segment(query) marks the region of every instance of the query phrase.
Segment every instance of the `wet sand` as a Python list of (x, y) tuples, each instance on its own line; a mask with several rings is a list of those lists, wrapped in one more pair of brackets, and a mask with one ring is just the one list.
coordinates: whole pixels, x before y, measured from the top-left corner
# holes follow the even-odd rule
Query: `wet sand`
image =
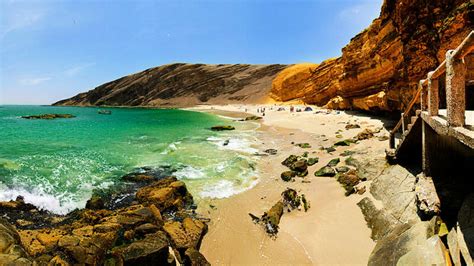
[[(370, 237), (370, 231), (359, 208), (356, 203), (369, 194), (345, 196), (344, 190), (334, 177), (314, 177), (314, 172), (334, 158), (340, 158), (343, 166), (345, 157), (339, 156), (342, 151), (349, 150), (364, 153), (370, 150), (370, 156), (383, 156), (388, 141), (381, 141), (376, 138), (361, 141), (348, 147), (339, 147), (331, 154), (319, 148), (332, 146), (335, 142), (353, 137), (365, 128), (375, 129), (382, 126), (382, 121), (359, 114), (332, 111), (328, 115), (324, 109), (316, 109), (312, 112), (289, 113), (287, 105), (286, 111), (277, 112), (275, 107), (267, 106), (265, 116), (257, 133), (260, 142), (254, 145), (261, 151), (271, 148), (278, 149), (277, 155), (262, 156), (258, 162), (258, 173), (259, 183), (253, 188), (240, 194), (224, 199), (216, 199), (200, 202), (198, 212), (210, 216), (209, 230), (202, 242), (201, 251), (213, 265), (244, 264), (273, 265), (277, 264), (322, 265), (366, 265), (370, 254), (375, 244)], [(307, 212), (295, 210), (290, 213), (284, 213), (280, 223), (280, 230), (276, 238), (269, 237), (261, 226), (252, 222), (249, 213), (260, 216), (279, 200), (281, 192), (289, 187), (303, 193), (310, 202), (311, 207)], [(309, 175), (304, 178), (296, 178), (294, 182), (285, 182), (280, 179), (280, 174), (288, 169), (280, 163), (291, 154), (300, 155), (307, 151), (310, 157), (319, 157), (319, 163), (309, 167)], [(201, 106), (192, 109), (233, 117), (244, 117), (250, 115), (261, 115), (256, 112), (257, 106), (249, 105), (228, 105), (224, 106)], [(313, 148), (305, 149), (296, 146), (290, 142), (300, 143), (305, 141), (311, 144)], [(359, 124), (361, 128), (345, 130), (345, 126), (348, 122)], [(384, 128), (377, 136), (389, 134)], [(343, 138), (336, 138), (337, 133)]]

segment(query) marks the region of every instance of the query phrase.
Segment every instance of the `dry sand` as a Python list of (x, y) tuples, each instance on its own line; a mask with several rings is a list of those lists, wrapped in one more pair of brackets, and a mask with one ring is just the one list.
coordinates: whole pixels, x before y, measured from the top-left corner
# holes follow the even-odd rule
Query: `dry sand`
[[(276, 107), (267, 106), (264, 119), (259, 122), (261, 126), (257, 133), (260, 142), (255, 144), (260, 151), (270, 148), (278, 149), (278, 155), (262, 156), (258, 161), (259, 182), (254, 188), (232, 197), (201, 202), (197, 211), (210, 216), (209, 230), (202, 243), (201, 251), (212, 264), (217, 265), (239, 264), (268, 265), (282, 264), (317, 265), (366, 265), (370, 254), (375, 244), (370, 237), (370, 230), (367, 226), (362, 214), (356, 203), (369, 194), (345, 196), (343, 187), (333, 178), (314, 176), (314, 172), (336, 156), (342, 159), (340, 165), (344, 165), (344, 158), (339, 154), (348, 149), (362, 153), (370, 150), (371, 156), (384, 156), (384, 150), (388, 145), (387, 141), (380, 141), (376, 138), (361, 141), (349, 147), (339, 147), (331, 154), (318, 148), (331, 146), (337, 141), (353, 137), (365, 128), (382, 127), (382, 121), (359, 114), (333, 111), (326, 115), (325, 109), (316, 109), (312, 112), (289, 113), (287, 105), (285, 111), (276, 111)], [(280, 224), (280, 230), (276, 239), (270, 238), (260, 225), (253, 223), (248, 213), (260, 216), (279, 200), (281, 192), (288, 187), (295, 189), (308, 198), (312, 207), (306, 212), (296, 210), (283, 215)], [(296, 178), (296, 182), (285, 182), (280, 179), (280, 173), (288, 169), (280, 163), (291, 154), (300, 155), (307, 150), (310, 156), (319, 157), (319, 162), (309, 168), (309, 175), (304, 178)], [(255, 105), (227, 105), (223, 106), (200, 106), (192, 109), (228, 116), (243, 117), (253, 114), (260, 116)], [(313, 147), (305, 150), (290, 143), (309, 142)], [(359, 124), (362, 128), (345, 130), (347, 122)], [(378, 135), (389, 135), (384, 128)], [(337, 138), (336, 134), (341, 134), (343, 138)]]

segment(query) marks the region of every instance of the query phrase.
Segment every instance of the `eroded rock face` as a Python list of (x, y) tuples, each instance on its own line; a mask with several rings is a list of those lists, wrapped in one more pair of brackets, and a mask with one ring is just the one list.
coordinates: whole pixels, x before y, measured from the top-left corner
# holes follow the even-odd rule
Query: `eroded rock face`
[(274, 94), (276, 99), (280, 101), (286, 101), (302, 97), (309, 92), (305, 90), (310, 88), (309, 83), (307, 87), (306, 81), (307, 82), (318, 65), (310, 63), (303, 64), (296, 64), (288, 67), (281, 71), (274, 79), (272, 83), (272, 88), (271, 92)]
[[(420, 79), (425, 78), (428, 72), (434, 70), (445, 58), (446, 50), (456, 48), (473, 28), (474, 4), (469, 0), (443, 0), (439, 1), (403, 0), (385, 0), (379, 18), (375, 19), (369, 27), (351, 39), (350, 43), (342, 49), (342, 57), (328, 60), (320, 64), (308, 79), (282, 89), (272, 89), (275, 99), (290, 99), (293, 92), (294, 98), (302, 98), (305, 102), (335, 109), (388, 110), (399, 110), (404, 108), (410, 101)], [(296, 94), (293, 88), (301, 88)]]

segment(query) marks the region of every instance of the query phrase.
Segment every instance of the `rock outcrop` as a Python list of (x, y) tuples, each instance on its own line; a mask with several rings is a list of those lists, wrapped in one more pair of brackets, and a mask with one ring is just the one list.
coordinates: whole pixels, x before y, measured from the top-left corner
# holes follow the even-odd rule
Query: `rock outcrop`
[[(165, 177), (156, 181), (147, 180), (138, 191), (134, 200), (127, 206), (114, 209), (99, 208), (108, 204), (95, 205), (95, 209), (76, 210), (65, 216), (42, 213), (31, 205), (25, 204), (20, 197), (17, 201), (1, 202), (2, 213), (8, 220), (0, 219), (0, 265), (174, 265), (178, 263), (186, 265), (209, 265), (203, 255), (199, 253), (200, 242), (207, 231), (207, 224), (190, 209), (193, 200), (184, 183), (173, 177)], [(20, 222), (18, 216), (23, 218)], [(16, 228), (11, 225), (16, 224)]]
[(278, 72), (285, 68), (285, 65), (271, 65), (225, 64), (215, 65), (175, 63), (148, 69), (144, 71), (117, 79), (99, 86), (92, 90), (58, 102), (54, 105), (65, 105), (98, 106), (102, 105), (115, 106), (189, 106), (204, 103), (228, 103), (245, 101), (251, 103), (259, 103), (267, 100), (273, 79)]
[(277, 76), (273, 79), (272, 86), (272, 91), (274, 94), (274, 98), (280, 101), (286, 101), (297, 98), (303, 97), (307, 92), (306, 90), (309, 88), (306, 83), (311, 76), (318, 65), (310, 63), (302, 63), (290, 66), (279, 72)]
[[(307, 103), (338, 109), (387, 110), (400, 110), (410, 101), (420, 79), (425, 78), (427, 73), (435, 69), (444, 59), (447, 50), (456, 48), (473, 28), (474, 14), (474, 3), (469, 0), (443, 0), (439, 1), (403, 0), (385, 0), (379, 17), (373, 21), (370, 26), (352, 39), (349, 44), (342, 49), (342, 56), (335, 59), (330, 59), (322, 63), (313, 70), (311, 76), (300, 83), (285, 87), (274, 86), (272, 92), (274, 98), (288, 100), (298, 98)], [(300, 88), (296, 93), (293, 88)]]

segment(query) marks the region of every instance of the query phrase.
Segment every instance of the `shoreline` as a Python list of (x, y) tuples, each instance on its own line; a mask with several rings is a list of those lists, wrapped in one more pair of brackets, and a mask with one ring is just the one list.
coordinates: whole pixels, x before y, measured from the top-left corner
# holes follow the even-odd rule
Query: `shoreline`
[[(357, 203), (368, 194), (345, 196), (343, 187), (332, 177), (315, 177), (313, 173), (332, 159), (337, 157), (343, 159), (339, 154), (344, 151), (355, 149), (362, 153), (367, 152), (363, 148), (370, 141), (375, 150), (382, 153), (388, 143), (375, 139), (364, 140), (364, 145), (355, 144), (348, 147), (338, 147), (332, 154), (320, 149), (343, 139), (351, 138), (363, 129), (380, 127), (384, 122), (361, 114), (360, 116), (339, 111), (329, 111), (315, 107), (312, 112), (289, 113), (289, 111), (279, 112), (272, 110), (275, 105), (266, 105), (269, 110), (263, 120), (250, 121), (259, 125), (255, 130), (256, 142), (251, 145), (260, 152), (257, 157), (258, 183), (249, 189), (226, 198), (218, 199), (201, 198), (197, 203), (197, 213), (209, 219), (208, 232), (204, 237), (199, 251), (213, 264), (325, 264), (366, 264), (375, 245), (374, 241), (370, 238), (371, 232)], [(280, 194), (287, 188), (293, 188), (309, 200), (311, 207), (307, 212), (296, 210), (284, 214), (280, 223), (280, 230), (276, 238), (269, 237), (261, 226), (253, 222), (249, 214), (260, 216), (281, 198)], [(289, 170), (280, 163), (291, 154), (300, 155), (307, 151), (310, 157), (318, 157), (320, 162), (309, 168), (309, 175), (303, 178), (298, 178), (293, 182), (285, 182), (280, 179), (281, 172)], [(254, 115), (261, 115), (255, 110), (263, 105), (208, 105), (180, 109), (208, 113), (229, 119), (239, 119)], [(343, 127), (349, 123), (361, 123), (361, 128), (345, 130)], [(277, 155), (262, 156), (262, 151), (268, 149), (278, 149)], [(307, 149), (295, 146), (294, 143), (310, 143), (313, 148)], [(380, 134), (387, 133), (383, 129)], [(242, 108), (250, 111), (245, 113)], [(369, 182), (361, 184), (367, 186)]]
[[(369, 192), (359, 195), (344, 196), (344, 189), (334, 178), (324, 177), (316, 177), (312, 174), (331, 159), (337, 157), (345, 159), (338, 154), (346, 150), (357, 150), (362, 153), (367, 151), (363, 148), (370, 142), (374, 152), (383, 156), (387, 142), (374, 139), (364, 140), (364, 144), (347, 147), (340, 147), (332, 154), (319, 150), (319, 146), (326, 146), (339, 140), (352, 137), (365, 128), (383, 127), (383, 122), (363, 115), (358, 116), (339, 111), (333, 111), (326, 115), (326, 109), (312, 108), (322, 113), (306, 112), (296, 113), (269, 111), (269, 105), (228, 105), (200, 106), (188, 109), (236, 118), (261, 114), (256, 112), (256, 108), (266, 106), (266, 116), (258, 122), (262, 125), (257, 131), (260, 143), (255, 144), (259, 150), (274, 148), (278, 150), (277, 155), (264, 156), (258, 160), (259, 182), (255, 187), (228, 198), (199, 203), (198, 212), (210, 214), (209, 231), (204, 238), (201, 251), (212, 264), (310, 264), (315, 265), (340, 264), (365, 265), (375, 245), (371, 237), (371, 232), (357, 203), (363, 198), (369, 196)], [(312, 207), (307, 211), (293, 211), (282, 216), (280, 224), (280, 231), (275, 239), (270, 238), (259, 225), (253, 223), (248, 214), (260, 215), (267, 211), (278, 199), (281, 192), (288, 187), (305, 194)], [(290, 154), (298, 155), (306, 151), (319, 157), (319, 163), (310, 167), (308, 176), (302, 179), (298, 177), (295, 182), (285, 182), (280, 179), (280, 172), (287, 170), (281, 163)], [(362, 124), (360, 129), (343, 129), (347, 122), (357, 120)], [(291, 144), (293, 142), (309, 142), (313, 147), (309, 149), (303, 149)], [(340, 134), (342, 139), (330, 135), (336, 132)], [(370, 180), (362, 184), (368, 188)], [(382, 134), (387, 134), (386, 130), (382, 129)], [(242, 109), (251, 110), (246, 113)], [(205, 205), (212, 204), (213, 208)]]

